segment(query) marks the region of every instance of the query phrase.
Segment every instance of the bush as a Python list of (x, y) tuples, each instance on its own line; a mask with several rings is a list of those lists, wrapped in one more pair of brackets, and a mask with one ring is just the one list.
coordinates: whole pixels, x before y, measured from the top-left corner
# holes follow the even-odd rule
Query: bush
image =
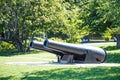
[(0, 50), (4, 50), (13, 49), (15, 47), (13, 45), (3, 41), (1, 41), (0, 44)]
[(62, 38), (57, 38), (53, 37), (49, 39), (52, 40), (61, 42), (65, 42), (67, 41), (60, 39)]
[(107, 30), (105, 32), (103, 38), (104, 36), (105, 41), (108, 41), (112, 38), (113, 30), (109, 28), (107, 28)]
[(34, 37), (34, 40), (36, 40), (40, 42), (43, 42), (45, 40), (42, 38), (38, 37)]

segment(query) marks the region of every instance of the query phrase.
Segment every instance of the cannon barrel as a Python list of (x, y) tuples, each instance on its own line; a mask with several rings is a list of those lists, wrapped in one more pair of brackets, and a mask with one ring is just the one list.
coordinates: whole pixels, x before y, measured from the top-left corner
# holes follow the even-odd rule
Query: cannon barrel
[(58, 42), (46, 39), (47, 40), (45, 40), (43, 45), (45, 46), (43, 47), (51, 48), (57, 50), (62, 51), (66, 53), (71, 54), (75, 56), (76, 55), (85, 55), (85, 60), (82, 62), (89, 63), (100, 63), (105, 61), (106, 57), (106, 51), (100, 48), (92, 46), (89, 46), (81, 44), (76, 44), (66, 43)]
[(57, 55), (61, 56), (66, 53), (63, 52), (58, 50), (57, 50), (49, 48), (47, 48), (43, 46), (43, 42), (40, 42), (32, 40), (30, 42), (30, 48), (32, 48), (45, 51), (56, 54)]

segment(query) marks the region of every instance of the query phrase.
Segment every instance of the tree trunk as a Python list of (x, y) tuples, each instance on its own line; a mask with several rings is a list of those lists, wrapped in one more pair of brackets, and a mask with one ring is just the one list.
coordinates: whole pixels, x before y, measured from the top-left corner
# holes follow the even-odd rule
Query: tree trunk
[(25, 51), (22, 44), (18, 42), (14, 42), (16, 43), (14, 44), (16, 48), (19, 52), (25, 52)]
[(117, 48), (120, 48), (120, 40), (118, 41), (117, 39)]
[(21, 42), (17, 40), (15, 41), (13, 42), (15, 43), (13, 43), (16, 48), (19, 52), (29, 52), (29, 47), (26, 46), (26, 44), (24, 44)]
[(120, 48), (120, 34), (115, 34), (114, 36), (116, 37), (117, 41), (117, 48)]
[[(14, 45), (17, 50), (21, 52), (26, 52), (30, 51), (30, 50), (29, 46), (26, 46), (27, 42), (24, 43), (22, 42), (26, 40), (24, 39), (25, 40), (19, 38), (19, 34), (13, 34), (13, 32), (10, 32), (8, 31), (2, 34), (3, 35), (5, 36), (1, 36), (1, 34), (0, 35), (0, 41), (4, 41)], [(8, 36), (8, 34), (9, 34), (9, 35)]]

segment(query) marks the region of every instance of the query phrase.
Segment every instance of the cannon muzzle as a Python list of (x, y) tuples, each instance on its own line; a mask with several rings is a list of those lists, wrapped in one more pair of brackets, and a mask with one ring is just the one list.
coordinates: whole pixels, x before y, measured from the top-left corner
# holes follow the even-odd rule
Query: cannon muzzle
[(66, 54), (64, 52), (50, 48), (45, 47), (43, 46), (43, 42), (40, 42), (32, 40), (31, 42), (30, 40), (30, 48), (32, 48), (45, 51), (56, 54), (56, 55), (63, 56), (63, 54)]

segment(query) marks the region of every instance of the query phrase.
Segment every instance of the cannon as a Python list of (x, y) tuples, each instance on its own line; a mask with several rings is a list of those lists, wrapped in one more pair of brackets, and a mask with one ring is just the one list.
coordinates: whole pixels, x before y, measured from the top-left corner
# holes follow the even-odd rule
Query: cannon
[(47, 48), (43, 46), (43, 42), (40, 42), (32, 40), (30, 42), (30, 48), (32, 48), (45, 51), (55, 54), (61, 56), (63, 56), (65, 53), (61, 51), (49, 48)]
[(67, 54), (66, 53), (62, 51), (50, 48), (45, 47), (43, 46), (43, 42), (33, 41), (35, 40), (30, 40), (30, 48), (32, 48), (45, 51), (52, 53), (56, 55), (57, 55), (57, 59), (59, 60), (57, 60), (59, 63), (63, 55)]
[(92, 46), (89, 46), (81, 44), (76, 44), (66, 43), (58, 42), (46, 39), (46, 41), (45, 39), (43, 46), (44, 44), (44, 47), (50, 48), (61, 51), (65, 53), (67, 53), (63, 55), (60, 59), (62, 59), (59, 61), (66, 63), (80, 62), (85, 63), (101, 63), (105, 61), (106, 57), (106, 51), (100, 48)]
[(89, 46), (81, 44), (77, 44), (67, 43), (54, 41), (46, 39), (45, 38), (44, 42), (33, 41), (35, 40), (30, 41), (30, 47), (32, 47), (32, 48), (41, 50), (49, 52), (57, 55), (58, 57), (58, 62), (63, 63), (101, 63), (105, 61), (106, 57), (106, 51), (102, 49), (97, 47)]

